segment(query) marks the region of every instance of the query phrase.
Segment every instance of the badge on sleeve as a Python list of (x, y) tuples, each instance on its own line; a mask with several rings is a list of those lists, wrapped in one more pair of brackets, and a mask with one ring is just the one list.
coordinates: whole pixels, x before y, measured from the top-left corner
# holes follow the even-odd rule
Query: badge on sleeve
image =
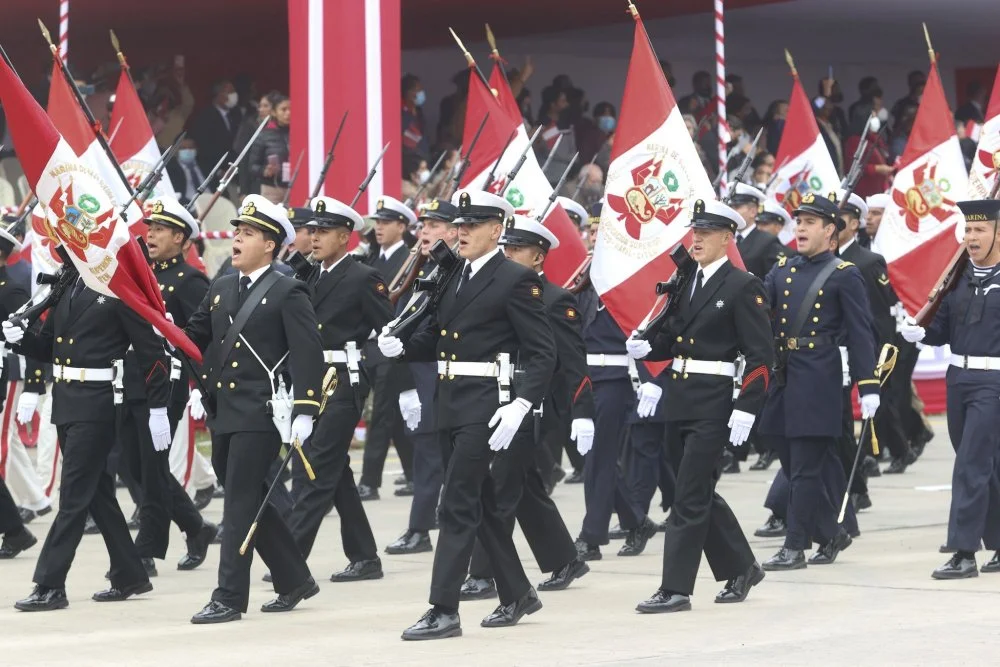
[(541, 297), (542, 293), (541, 288), (536, 285), (531, 287), (531, 295), (536, 298)]
[(386, 291), (386, 287), (384, 283), (380, 281), (376, 283), (376, 291), (380, 294), (384, 294)]
[(577, 314), (576, 310), (572, 308), (568, 308), (566, 311), (566, 315), (568, 319), (573, 320), (577, 319)]
[(885, 273), (882, 273), (879, 278), (878, 281), (881, 285), (885, 286), (889, 284), (890, 281)]
[(756, 295), (755, 298), (756, 304), (761, 307), (765, 306), (765, 301), (762, 295)]

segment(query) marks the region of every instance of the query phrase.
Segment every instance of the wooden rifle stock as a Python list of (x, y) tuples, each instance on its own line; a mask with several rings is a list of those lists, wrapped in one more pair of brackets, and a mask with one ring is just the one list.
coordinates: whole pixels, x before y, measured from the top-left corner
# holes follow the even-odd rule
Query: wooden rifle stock
[(969, 261), (969, 256), (967, 248), (963, 242), (956, 251), (941, 276), (935, 284), (934, 289), (930, 292), (927, 302), (915, 316), (916, 323), (920, 326), (927, 327), (933, 319), (942, 302), (946, 295), (955, 289)]
[(574, 294), (579, 294), (585, 290), (590, 284), (590, 268), (594, 252), (590, 251), (587, 255), (585, 259), (564, 284), (563, 288)]
[(407, 292), (413, 285), (426, 261), (426, 256), (420, 252), (420, 244), (419, 242), (410, 250), (408, 259), (401, 268), (390, 284), (389, 291), (389, 298), (393, 305), (396, 305), (401, 296)]

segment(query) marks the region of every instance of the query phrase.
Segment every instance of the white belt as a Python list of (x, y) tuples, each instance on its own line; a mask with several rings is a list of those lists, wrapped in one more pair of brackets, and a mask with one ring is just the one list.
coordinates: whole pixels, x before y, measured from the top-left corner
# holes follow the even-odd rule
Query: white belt
[(622, 354), (586, 354), (588, 366), (611, 367), (629, 367), (629, 359), (628, 355)]
[(323, 353), (325, 363), (328, 364), (341, 363), (346, 364), (348, 360), (347, 353), (343, 350), (324, 350)]
[(346, 364), (348, 370), (349, 380), (352, 387), (356, 387), (359, 383), (360, 379), (360, 368), (361, 354), (356, 342), (350, 341), (346, 345), (344, 350), (324, 350), (323, 353), (325, 364)]
[(673, 360), (672, 365), (673, 370), (683, 373), (691, 373), (722, 376), (732, 378), (736, 378), (736, 364), (731, 362), (715, 361), (706, 361), (690, 359), (682, 359), (678, 358)]
[(959, 368), (979, 370), (1000, 370), (1000, 357), (981, 357), (957, 355), (953, 354), (951, 357), (950, 364)]
[(449, 376), (476, 377), (491, 378), (501, 378), (501, 373), (500, 363), (495, 362), (471, 362), (449, 361), (437, 361), (437, 367), (438, 373)]
[(52, 368), (54, 379), (66, 381), (81, 381), (110, 382), (115, 379), (115, 372), (114, 368), (101, 368), (97, 369), (91, 368), (71, 367), (54, 364)]

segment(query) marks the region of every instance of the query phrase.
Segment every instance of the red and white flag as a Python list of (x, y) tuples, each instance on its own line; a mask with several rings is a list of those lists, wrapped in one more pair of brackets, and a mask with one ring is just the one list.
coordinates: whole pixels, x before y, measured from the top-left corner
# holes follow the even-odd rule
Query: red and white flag
[[(828, 148), (820, 133), (812, 108), (797, 73), (793, 72), (793, 87), (786, 119), (775, 161), (780, 167), (767, 194), (781, 203), (789, 213), (796, 209), (805, 195), (811, 193), (822, 197), (839, 188), (840, 179)], [(785, 227), (779, 235), (783, 243), (789, 243), (794, 238), (794, 224)]]
[[(655, 283), (668, 279), (677, 269), (668, 255), (672, 249), (689, 238), (688, 222), (696, 199), (715, 200), (715, 194), (640, 18), (636, 16), (634, 42), (606, 184), (606, 197), (590, 270), (591, 280), (606, 307), (623, 331), (632, 332), (656, 304)], [(730, 260), (740, 268), (744, 266), (734, 242), (729, 249)]]
[(892, 202), (886, 207), (879, 230), (871, 248), (885, 257), (898, 296), (911, 314), (916, 313), (926, 302), (926, 298), (958, 247), (964, 219), (956, 203), (968, 197), (968, 175), (956, 132), (956, 126), (942, 87), (936, 64), (932, 63), (931, 68), (915, 121), (890, 191)]
[[(498, 67), (491, 78), (491, 85), (497, 92), (496, 97), (479, 77), (475, 69), (471, 69), (463, 144), (469, 147), (487, 111), (490, 115), (470, 158), (470, 165), (463, 179), (462, 188), (482, 189), (491, 171), (512, 133), (516, 133), (497, 166), (489, 191), (503, 195), (519, 214), (535, 218), (547, 207), (553, 190), (543, 173), (532, 150), (528, 146), (530, 139), (525, 130), (515, 103), (512, 108), (513, 94)], [(561, 285), (566, 282), (588, 255), (579, 232), (561, 205), (553, 203), (542, 222), (560, 241), (559, 248), (547, 254), (544, 269), (551, 282)], [(526, 160), (511, 183), (507, 184), (507, 177), (527, 148)]]
[[(109, 168), (107, 155), (94, 153), (88, 141), (81, 156), (62, 136), (8, 65), (4, 61), (0, 66), (0, 100), (23, 171), (38, 200), (46, 205), (45, 236), (62, 243), (87, 286), (106, 297), (119, 298), (138, 314), (158, 329), (171, 343), (197, 362), (201, 362), (201, 352), (182, 331), (165, 317), (164, 303), (156, 280), (141, 250), (117, 212), (119, 199), (113, 186), (115, 182), (124, 188), (118, 177), (108, 178), (104, 174)], [(58, 89), (57, 82), (64, 81), (58, 70), (52, 80), (52, 96)]]
[[(110, 120), (110, 127), (114, 128), (110, 143), (113, 152), (134, 190), (146, 178), (160, 159), (161, 155), (144, 109), (126, 69), (122, 68), (115, 96), (115, 101)], [(176, 193), (165, 169), (153, 191), (152, 197), (164, 195), (174, 197)]]
[(969, 198), (974, 199), (984, 199), (988, 197), (997, 180), (1000, 176), (1000, 66), (997, 73), (992, 92), (985, 114), (985, 121), (979, 132), (979, 141), (969, 176)]

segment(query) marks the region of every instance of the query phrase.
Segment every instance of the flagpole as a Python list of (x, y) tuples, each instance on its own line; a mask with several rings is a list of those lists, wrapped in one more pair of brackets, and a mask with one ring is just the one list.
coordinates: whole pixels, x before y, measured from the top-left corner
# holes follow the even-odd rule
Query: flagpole
[(922, 23), (925, 39), (927, 44), (930, 61), (932, 66), (936, 65), (936, 55), (932, 45), (928, 29), (926, 23)]
[(504, 64), (503, 60), (499, 53), (494, 35), (488, 22), (485, 27), (488, 42), (491, 48), (491, 57), (499, 68), (502, 76), (509, 86), (510, 84)]
[(134, 82), (131, 76), (130, 68), (124, 55), (120, 47), (119, 41), (113, 29), (109, 31), (112, 45), (115, 51), (122, 70), (126, 75), (130, 83), (134, 86)]
[(59, 41), (59, 55), (64, 61), (68, 59), (68, 22), (69, 0), (60, 0)]
[(488, 89), (492, 90), (487, 79), (472, 56), (467, 49), (462, 41), (458, 36), (453, 29), (449, 27), (448, 29), (454, 39), (465, 57), (469, 67), (474, 69)]
[(719, 182), (719, 199), (724, 199), (728, 189), (728, 185), (726, 180), (727, 160), (727, 147), (730, 136), (726, 113), (726, 86), (724, 16), (724, 0), (714, 0), (715, 12), (716, 80), (716, 88), (717, 122), (719, 173), (723, 175)]

